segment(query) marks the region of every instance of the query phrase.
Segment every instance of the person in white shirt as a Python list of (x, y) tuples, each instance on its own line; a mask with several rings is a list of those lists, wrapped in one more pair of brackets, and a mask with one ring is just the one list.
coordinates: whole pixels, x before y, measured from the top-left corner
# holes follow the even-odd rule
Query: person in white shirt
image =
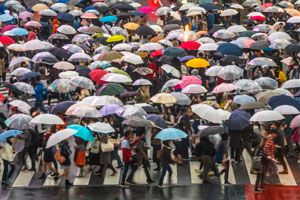
[[(2, 178), (2, 187), (6, 187), (9, 186), (8, 179), (13, 173), (15, 167), (14, 166), (14, 161), (13, 163), (14, 157), (14, 152), (11, 141), (10, 142), (9, 137), (6, 142), (4, 142), (0, 143), (0, 157), (3, 161), (4, 168)], [(9, 166), (11, 167), (10, 172), (9, 170)]]

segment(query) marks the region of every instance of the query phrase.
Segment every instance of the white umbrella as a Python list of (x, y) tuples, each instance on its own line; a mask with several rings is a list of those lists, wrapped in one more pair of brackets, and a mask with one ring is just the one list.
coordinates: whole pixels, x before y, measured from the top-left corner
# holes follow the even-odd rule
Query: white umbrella
[[(135, 2), (134, 2), (130, 4), (132, 6), (137, 9), (138, 8), (143, 6), (139, 3)], [(95, 7), (95, 4), (94, 5)]]
[(161, 16), (169, 14), (172, 10), (170, 7), (164, 6), (159, 8), (158, 8), (155, 13), (156, 16)]
[(191, 84), (187, 86), (182, 90), (182, 93), (193, 94), (195, 94), (206, 93), (207, 91), (203, 86), (196, 84)]
[(21, 112), (26, 114), (30, 114), (30, 112), (31, 106), (25, 102), (20, 100), (14, 100), (10, 102), (9, 101), (9, 105), (14, 106), (12, 107), (17, 107), (20, 112), (21, 110)]
[(218, 115), (218, 112), (212, 107), (208, 105), (204, 104), (195, 104), (191, 106), (192, 111), (196, 114), (203, 119), (207, 120), (214, 123), (221, 123), (222, 121), (222, 119), (221, 121)]
[(173, 47), (173, 44), (167, 39), (161, 39), (163, 40), (159, 40), (158, 43), (165, 45), (169, 47)]
[(87, 41), (88, 40), (92, 39), (92, 37), (86, 34), (79, 34), (77, 35), (72, 38), (72, 42), (75, 43), (83, 43)]
[(65, 12), (69, 9), (67, 8), (68, 6), (64, 3), (56, 3), (52, 5), (51, 4), (51, 8), (56, 11), (61, 12)]
[(189, 8), (188, 13), (193, 12), (202, 12), (203, 15), (204, 13), (205, 15), (206, 11), (203, 7), (194, 7), (196, 6)]
[(91, 131), (99, 133), (107, 134), (114, 133), (115, 131), (114, 129), (110, 124), (101, 122), (95, 122), (97, 123), (92, 123), (88, 125), (88, 127)]
[(267, 32), (274, 31), (272, 26), (268, 24), (258, 24), (260, 25), (256, 25), (253, 29), (253, 31), (260, 32), (269, 33)]
[(190, 9), (191, 8), (195, 7), (195, 5), (191, 3), (186, 3), (182, 5), (179, 9), (179, 11), (185, 11)]
[(75, 90), (76, 88), (76, 86), (72, 84), (71, 80), (67, 79), (56, 79), (49, 87), (50, 90), (54, 92), (56, 91), (62, 93), (68, 93)]
[(31, 40), (25, 43), (24, 45), (24, 49), (27, 51), (32, 51), (42, 49), (44, 48), (44, 46), (42, 42), (43, 41), (41, 41), (37, 39), (33, 40)]
[(246, 79), (241, 79), (234, 83), (234, 84), (238, 89), (243, 91), (250, 92), (261, 92), (262, 90), (262, 89), (259, 85), (259, 84), (252, 80)]
[(93, 60), (90, 56), (84, 53), (75, 53), (70, 57), (69, 57), (68, 61), (71, 62), (88, 62)]
[(72, 115), (72, 112), (76, 109), (80, 107), (87, 107), (85, 106), (91, 107), (95, 107), (95, 106), (89, 103), (81, 101), (77, 102), (69, 107), (65, 113), (67, 115)]
[(119, 51), (131, 51), (132, 49), (132, 48), (129, 44), (125, 43), (119, 43), (121, 44), (116, 44), (118, 45), (113, 46), (112, 50)]
[(213, 38), (214, 37), (218, 39), (231, 39), (236, 36), (235, 35), (234, 33), (230, 31), (225, 29), (222, 29), (217, 31), (213, 34)]
[(180, 78), (180, 74), (181, 75), (179, 71), (174, 67), (170, 65), (166, 64), (165, 64), (161, 66), (161, 70), (162, 68), (165, 72), (173, 74), (171, 75), (175, 77), (177, 78)]
[(256, 82), (262, 87), (260, 88), (267, 89), (274, 89), (278, 88), (278, 82), (276, 80), (269, 77), (261, 77), (255, 80), (255, 82)]
[(300, 79), (292, 79), (290, 80), (289, 80), (285, 82), (282, 84), (281, 88), (288, 89), (296, 88), (300, 87)]
[(228, 30), (235, 33), (238, 33), (243, 32), (248, 30), (244, 27), (240, 25), (234, 25), (229, 27), (225, 30)]
[(93, 82), (89, 79), (85, 77), (81, 76), (76, 76), (71, 78), (71, 82), (78, 87), (84, 88), (90, 90), (95, 90), (95, 87)]
[(151, 25), (148, 27), (152, 28), (155, 32), (163, 32), (163, 30), (160, 26), (156, 25)]
[(68, 13), (76, 17), (80, 16), (84, 13), (82, 11), (78, 10), (73, 10)]
[(247, 17), (252, 17), (256, 16), (265, 17), (265, 15), (259, 12), (252, 12), (248, 14)]
[(30, 115), (22, 114), (14, 114), (5, 121), (7, 122), (5, 122), (8, 127), (12, 129), (24, 130), (25, 129), (31, 128), (30, 123), (30, 122), (32, 118)]
[(35, 94), (34, 88), (29, 84), (22, 82), (17, 82), (13, 84), (15, 86), (20, 90), (25, 93), (28, 94)]
[(59, 73), (59, 78), (64, 79), (72, 79), (70, 78), (75, 77), (79, 76), (78, 72), (74, 71), (67, 71)]
[(208, 43), (215, 43), (215, 41), (211, 38), (207, 37), (203, 37), (199, 39), (196, 41), (203, 44)]
[(142, 64), (144, 63), (142, 59), (139, 55), (131, 54), (127, 54), (129, 55), (125, 55), (123, 58), (123, 62), (124, 61), (128, 63), (132, 63), (130, 64), (137, 65)]
[(64, 129), (60, 131), (59, 131), (54, 134), (50, 136), (47, 142), (46, 148), (48, 148), (55, 145), (64, 140), (74, 135), (77, 131), (78, 130), (70, 129)]
[(207, 44), (203, 44), (197, 49), (200, 51), (217, 51), (217, 49), (219, 45), (214, 43), (205, 43)]
[(284, 32), (274, 32), (272, 33), (268, 36), (268, 40), (272, 41), (277, 39), (281, 39), (290, 40), (292, 39), (289, 34), (288, 34)]
[(132, 82), (132, 81), (128, 76), (120, 74), (112, 73), (108, 73), (104, 75), (101, 79), (103, 81), (109, 82), (120, 83), (125, 83)]
[(225, 80), (235, 80), (241, 77), (242, 75), (243, 77), (243, 70), (240, 68), (234, 65), (229, 65), (225, 66), (218, 74), (218, 78), (219, 77)]
[(31, 70), (27, 68), (20, 67), (20, 68), (15, 69), (11, 74), (11, 75), (16, 76), (21, 76), (25, 74), (26, 73), (31, 72)]
[(258, 66), (267, 65), (272, 67), (276, 67), (277, 65), (271, 58), (263, 57), (257, 57), (255, 58), (251, 60), (250, 60), (248, 64), (254, 66)]
[(88, 103), (90, 104), (98, 107), (99, 106), (103, 106), (112, 104), (116, 104), (122, 106), (123, 106), (123, 105), (122, 101), (115, 97), (111, 96), (104, 95), (102, 96), (91, 96), (87, 97), (82, 100), (82, 103)]
[(294, 16), (290, 18), (287, 20), (287, 23), (300, 23), (300, 16)]
[(295, 115), (300, 113), (298, 109), (293, 106), (287, 105), (282, 105), (277, 107), (273, 110), (283, 115)]
[(263, 12), (270, 13), (281, 13), (285, 11), (281, 8), (276, 6), (269, 6), (271, 7), (267, 7), (267, 8), (263, 10)]
[(49, 65), (56, 63), (58, 61), (56, 57), (52, 54), (48, 52), (42, 52), (35, 54), (33, 58), (32, 59), (33, 62), (36, 63), (40, 63), (51, 64)]
[(125, 106), (117, 110), (116, 113), (117, 114), (125, 118), (138, 117), (143, 118), (147, 113), (141, 108), (137, 106), (133, 105), (125, 105)]
[(265, 111), (261, 111), (254, 114), (250, 119), (251, 122), (261, 122), (278, 121), (284, 119), (284, 116), (279, 113), (275, 111), (267, 110), (263, 110)]
[(223, 11), (222, 11), (220, 15), (221, 16), (232, 16), (238, 14), (238, 11), (234, 9), (227, 9)]
[(293, 94), (289, 91), (283, 88), (277, 88), (274, 90), (273, 91), (278, 93), (281, 94), (292, 97), (293, 98), (294, 98)]
[(145, 79), (138, 79), (135, 81), (134, 82), (132, 85), (135, 86), (152, 86), (153, 85), (149, 80)]
[(58, 15), (57, 14), (55, 11), (48, 9), (43, 10), (39, 11), (39, 14), (42, 16), (54, 17)]
[(190, 105), (192, 101), (191, 101), (190, 97), (189, 97), (185, 94), (177, 92), (171, 92), (171, 95), (174, 96), (177, 100), (176, 104), (181, 105)]
[(58, 27), (57, 30), (58, 32), (68, 35), (77, 33), (76, 32), (76, 31), (72, 26), (68, 25), (62, 25)]
[(286, 48), (290, 43), (291, 45), (291, 42), (287, 40), (283, 39), (275, 39), (275, 41), (274, 39), (269, 47), (270, 48), (274, 49), (278, 49), (282, 50)]
[(74, 70), (75, 68), (75, 67), (72, 63), (64, 61), (60, 61), (60, 62), (55, 63), (53, 67), (54, 68), (60, 70)]
[(173, 87), (182, 83), (182, 81), (178, 79), (171, 79), (169, 80), (164, 84), (162, 88), (164, 88)]
[(217, 111), (219, 119), (222, 121), (225, 121), (229, 119), (231, 115), (232, 114), (228, 111), (226, 111), (222, 109), (218, 109), (215, 111)]
[(169, 32), (166, 38), (166, 39), (171, 40), (177, 39), (179, 37), (183, 35), (184, 35), (184, 33), (185, 31), (181, 29), (179, 30), (173, 30)]
[(211, 66), (213, 67), (209, 67), (205, 72), (206, 75), (209, 76), (217, 76), (218, 74), (223, 68), (222, 66)]
[(99, 111), (95, 108), (87, 106), (82, 106), (77, 108), (72, 112), (72, 116), (73, 115), (80, 117), (90, 117), (95, 118), (102, 117), (102, 116)]
[(162, 49), (163, 49), (163, 46), (158, 43), (154, 43), (150, 42), (151, 43), (148, 43), (141, 45), (139, 49), (137, 50), (140, 51), (146, 51), (148, 52), (157, 50)]
[(35, 117), (31, 120), (31, 123), (39, 124), (56, 125), (56, 124), (63, 125), (64, 123), (64, 121), (59, 117), (55, 115), (51, 114), (41, 114)]
[(243, 9), (245, 8), (241, 5), (236, 3), (232, 3), (230, 6), (230, 8), (239, 9)]
[(186, 16), (190, 17), (188, 16), (194, 16), (201, 15), (204, 13), (201, 11), (190, 11), (192, 12), (188, 12), (188, 14)]

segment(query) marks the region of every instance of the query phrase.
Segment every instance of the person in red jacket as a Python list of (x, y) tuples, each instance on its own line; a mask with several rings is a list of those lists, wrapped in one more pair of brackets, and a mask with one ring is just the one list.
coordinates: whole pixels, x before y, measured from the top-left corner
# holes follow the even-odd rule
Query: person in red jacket
[[(135, 164), (131, 150), (131, 147), (135, 145), (136, 141), (136, 140), (130, 143), (130, 139), (131, 140), (133, 136), (132, 132), (128, 131), (126, 131), (124, 135), (126, 136), (124, 138), (123, 136), (121, 143), (122, 155), (122, 159), (124, 163), (124, 168), (122, 176), (121, 185), (121, 187), (128, 187), (128, 183), (131, 184), (135, 184), (133, 180), (134, 174), (137, 168), (137, 167)], [(131, 168), (131, 172), (128, 177), (127, 179), (127, 183), (125, 182), (127, 174), (129, 167)]]

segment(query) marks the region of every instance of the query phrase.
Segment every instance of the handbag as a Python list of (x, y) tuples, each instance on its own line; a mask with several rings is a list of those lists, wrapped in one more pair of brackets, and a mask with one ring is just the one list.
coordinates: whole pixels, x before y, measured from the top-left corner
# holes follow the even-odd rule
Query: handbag
[(100, 141), (96, 141), (92, 143), (90, 150), (91, 153), (98, 154), (100, 151)]
[(116, 137), (118, 138), (110, 138), (111, 141), (114, 145), (114, 147), (119, 147), (120, 145), (121, 139), (120, 141), (120, 136)]
[(101, 151), (104, 152), (110, 152), (114, 150), (114, 145), (111, 141), (110, 138), (107, 143), (105, 143), (101, 142)]
[(251, 170), (252, 169), (257, 170), (262, 170), (263, 169), (262, 158), (261, 156), (254, 156), (252, 162)]
[(55, 154), (54, 157), (55, 160), (60, 163), (64, 163), (66, 159), (65, 157), (61, 155), (61, 149), (58, 149)]

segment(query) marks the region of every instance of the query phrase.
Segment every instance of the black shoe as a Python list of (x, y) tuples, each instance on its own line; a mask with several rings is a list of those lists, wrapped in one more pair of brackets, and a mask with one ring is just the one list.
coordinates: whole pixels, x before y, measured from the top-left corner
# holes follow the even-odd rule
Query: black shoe
[(73, 186), (73, 184), (68, 181), (70, 180), (66, 180), (65, 182), (65, 186), (68, 187)]
[(27, 171), (34, 171), (35, 173), (36, 169), (34, 168), (32, 168)]
[(54, 177), (54, 181), (56, 181), (60, 178), (58, 177), (59, 175), (57, 172)]
[(115, 168), (123, 168), (125, 166), (118, 166)]
[(278, 173), (281, 174), (288, 174), (288, 171), (286, 170), (283, 171)]
[(136, 185), (136, 183), (134, 181), (130, 180), (131, 181), (128, 180), (127, 182), (131, 185)]
[(8, 182), (7, 182), (2, 182), (2, 187), (6, 188), (11, 186), (10, 185)]
[(160, 168), (155, 168), (154, 171), (160, 171)]
[(38, 179), (40, 179), (45, 180), (46, 176), (44, 172)]
[(155, 182), (151, 179), (148, 179), (147, 182), (149, 184), (153, 183)]
[(231, 185), (231, 183), (229, 182), (225, 182), (224, 185)]
[(204, 184), (208, 183), (207, 179), (206, 181), (203, 181)]

